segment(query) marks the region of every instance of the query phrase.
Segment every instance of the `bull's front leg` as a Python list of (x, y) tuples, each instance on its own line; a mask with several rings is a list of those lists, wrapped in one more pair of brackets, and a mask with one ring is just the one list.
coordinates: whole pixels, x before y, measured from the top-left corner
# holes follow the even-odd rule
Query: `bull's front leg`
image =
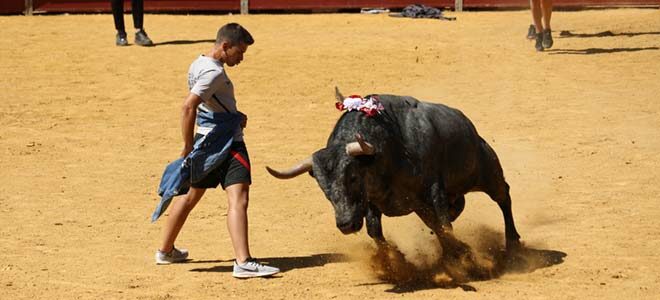
[(417, 269), (414, 265), (407, 261), (404, 254), (394, 245), (388, 244), (383, 235), (381, 219), (382, 213), (375, 205), (369, 204), (367, 208), (366, 216), (365, 216), (368, 235), (376, 242), (377, 247), (376, 252), (371, 258), (371, 262), (375, 269), (376, 274), (380, 279), (396, 283), (405, 283), (410, 282), (415, 278), (414, 273), (407, 271)]
[(365, 217), (366, 221), (366, 225), (368, 234), (376, 243), (380, 247), (386, 245), (386, 241), (383, 235), (382, 228), (381, 218), (382, 214), (380, 210), (374, 205), (370, 203), (367, 208), (367, 212)]
[(459, 280), (465, 280), (469, 278), (486, 278), (488, 275), (487, 271), (478, 264), (476, 259), (472, 253), (470, 246), (456, 238), (453, 233), (451, 222), (450, 209), (450, 204), (448, 200), (448, 196), (439, 183), (435, 183), (431, 187), (429, 194), (432, 205), (420, 209), (416, 211), (424, 223), (436, 232), (437, 236), (442, 248), (443, 263), (452, 274), (452, 277)]
[(432, 184), (427, 194), (429, 201), (425, 201), (423, 205), (418, 209), (415, 212), (429, 228), (435, 232), (443, 249), (443, 256), (449, 255), (450, 249), (459, 249), (461, 244), (454, 236), (451, 221), (451, 217), (449, 213), (449, 204), (447, 195), (441, 187), (440, 183), (437, 182)]
[(454, 200), (450, 202), (449, 209), (450, 222), (454, 222), (461, 214), (463, 212), (465, 205), (465, 200), (464, 195), (455, 195), (455, 196), (448, 198)]
[(453, 230), (451, 223), (451, 218), (449, 212), (449, 201), (446, 193), (439, 182), (437, 182), (432, 184), (429, 195), (431, 199), (433, 208), (437, 221), (436, 226), (440, 226), (440, 232), (435, 232), (440, 235), (445, 233), (451, 235)]

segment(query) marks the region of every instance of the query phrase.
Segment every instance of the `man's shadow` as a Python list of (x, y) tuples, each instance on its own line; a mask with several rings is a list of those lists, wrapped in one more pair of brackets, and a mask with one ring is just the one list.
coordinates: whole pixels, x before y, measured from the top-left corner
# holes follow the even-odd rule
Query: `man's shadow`
[[(551, 55), (563, 54), (582, 55), (604, 54), (626, 52), (634, 52), (650, 50), (660, 50), (660, 47), (635, 47), (631, 48), (597, 48), (575, 49), (552, 49), (547, 51)], [(615, 37), (623, 36), (632, 37), (646, 35), (660, 35), (660, 31), (642, 32), (623, 32), (615, 33), (610, 30), (596, 33), (574, 33), (568, 30), (562, 30), (559, 34), (559, 39), (570, 38), (592, 38)]]
[(207, 39), (203, 40), (177, 40), (161, 42), (154, 43), (153, 46), (174, 45), (184, 45), (202, 43), (214, 43), (216, 39)]
[[(268, 265), (278, 266), (282, 273), (295, 269), (318, 267), (331, 263), (346, 262), (350, 260), (346, 255), (334, 253), (324, 253), (322, 254), (314, 254), (309, 256), (287, 257), (279, 257), (259, 258), (259, 262)], [(192, 272), (233, 272), (233, 264), (229, 264), (227, 265), (221, 265), (208, 268), (196, 268), (189, 270)], [(190, 263), (230, 263), (234, 261), (232, 260), (192, 261), (187, 262)]]

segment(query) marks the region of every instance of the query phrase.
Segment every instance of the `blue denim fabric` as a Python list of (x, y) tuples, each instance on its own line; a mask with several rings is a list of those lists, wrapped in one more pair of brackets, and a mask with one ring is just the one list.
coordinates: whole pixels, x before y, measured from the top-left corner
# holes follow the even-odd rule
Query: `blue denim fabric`
[(229, 150), (232, 143), (234, 134), (243, 118), (238, 114), (205, 112), (199, 111), (196, 120), (197, 124), (204, 127), (214, 127), (209, 133), (195, 142), (193, 149), (185, 158), (180, 158), (167, 165), (164, 172), (159, 186), (158, 193), (161, 199), (152, 216), (152, 223), (156, 221), (168, 207), (172, 199), (176, 196), (186, 194), (190, 187), (191, 183), (197, 183), (226, 160), (229, 156)]

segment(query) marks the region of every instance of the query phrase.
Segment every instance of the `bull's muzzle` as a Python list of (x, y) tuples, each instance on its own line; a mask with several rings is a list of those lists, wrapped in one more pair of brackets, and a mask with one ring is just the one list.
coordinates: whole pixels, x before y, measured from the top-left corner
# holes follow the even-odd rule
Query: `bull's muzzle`
[(360, 218), (357, 220), (351, 220), (347, 222), (343, 222), (337, 221), (337, 228), (344, 234), (349, 234), (357, 232), (362, 228), (363, 224), (363, 220), (364, 219)]

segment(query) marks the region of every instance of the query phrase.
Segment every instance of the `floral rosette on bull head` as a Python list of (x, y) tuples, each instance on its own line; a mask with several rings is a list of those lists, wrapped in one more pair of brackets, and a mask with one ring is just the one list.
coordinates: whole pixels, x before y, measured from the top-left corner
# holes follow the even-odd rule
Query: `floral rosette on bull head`
[(375, 95), (368, 96), (364, 98), (358, 95), (351, 95), (343, 100), (342, 102), (336, 102), (335, 107), (341, 111), (345, 110), (350, 112), (351, 111), (360, 111), (364, 113), (369, 117), (372, 117), (384, 110), (384, 106), (380, 102), (377, 96)]

